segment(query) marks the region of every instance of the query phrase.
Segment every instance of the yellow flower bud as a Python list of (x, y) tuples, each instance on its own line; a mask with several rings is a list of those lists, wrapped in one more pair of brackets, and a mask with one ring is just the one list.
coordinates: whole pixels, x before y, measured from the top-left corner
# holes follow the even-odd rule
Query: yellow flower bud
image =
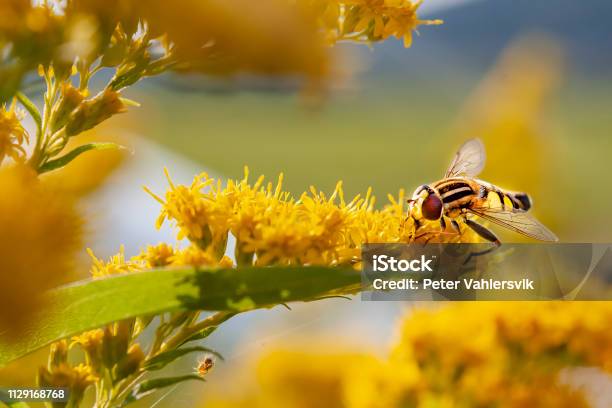
[(125, 105), (121, 99), (119, 93), (111, 90), (105, 90), (91, 99), (81, 103), (79, 107), (72, 112), (66, 124), (66, 135), (69, 137), (79, 134), (96, 126), (105, 120), (116, 114), (127, 111)]
[(62, 95), (60, 100), (53, 115), (54, 119), (52, 126), (52, 132), (54, 133), (63, 127), (68, 122), (70, 115), (81, 103), (85, 99), (85, 94), (67, 82), (62, 85)]

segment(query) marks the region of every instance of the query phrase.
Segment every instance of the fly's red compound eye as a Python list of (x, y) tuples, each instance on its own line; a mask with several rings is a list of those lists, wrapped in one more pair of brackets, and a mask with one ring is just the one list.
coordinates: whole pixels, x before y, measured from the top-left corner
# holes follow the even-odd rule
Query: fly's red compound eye
[(440, 198), (437, 195), (431, 194), (424, 199), (421, 207), (421, 211), (424, 217), (429, 220), (438, 220), (441, 216), (442, 212), (443, 204)]

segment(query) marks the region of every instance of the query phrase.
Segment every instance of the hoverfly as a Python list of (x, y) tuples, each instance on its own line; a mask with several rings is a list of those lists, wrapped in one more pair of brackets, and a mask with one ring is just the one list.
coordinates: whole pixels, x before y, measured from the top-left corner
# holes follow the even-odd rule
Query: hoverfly
[[(420, 217), (432, 221), (439, 220), (442, 230), (445, 231), (448, 219), (457, 233), (461, 233), (458, 219), (483, 238), (499, 246), (500, 242), (496, 235), (486, 227), (470, 218), (474, 215), (521, 234), (542, 241), (558, 241), (558, 237), (527, 212), (533, 204), (527, 193), (506, 191), (492, 184), (475, 178), (484, 169), (485, 157), (484, 147), (480, 139), (470, 139), (463, 144), (457, 152), (443, 179), (436, 182), (418, 187), (410, 200), (410, 216), (414, 218), (416, 230), (421, 226)], [(498, 200), (490, 199), (496, 196)]]

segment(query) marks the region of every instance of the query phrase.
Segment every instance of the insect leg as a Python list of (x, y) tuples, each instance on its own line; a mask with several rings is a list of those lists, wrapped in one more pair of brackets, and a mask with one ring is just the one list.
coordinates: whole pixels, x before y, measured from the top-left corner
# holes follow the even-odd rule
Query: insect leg
[(494, 233), (482, 225), (472, 220), (466, 218), (464, 221), (466, 225), (476, 232), (479, 236), (493, 243), (497, 246), (501, 245), (500, 241)]
[(442, 231), (445, 231), (446, 229), (446, 225), (447, 227), (446, 222), (444, 216), (441, 216), (440, 221), (440, 223)]
[(421, 227), (421, 223), (418, 219), (413, 216), (412, 217), (414, 223), (415, 229), (415, 231)]
[(457, 232), (457, 234), (461, 235), (461, 233), (462, 233), (459, 225), (457, 221), (455, 220), (451, 220), (451, 224), (453, 227)]
[(466, 218), (464, 221), (467, 226), (469, 227), (481, 237), (493, 243), (495, 245), (488, 249), (481, 251), (471, 253), (463, 264), (467, 264), (473, 257), (480, 256), (484, 255), (498, 248), (501, 244), (501, 243), (495, 234), (491, 231), (482, 225), (472, 220)]

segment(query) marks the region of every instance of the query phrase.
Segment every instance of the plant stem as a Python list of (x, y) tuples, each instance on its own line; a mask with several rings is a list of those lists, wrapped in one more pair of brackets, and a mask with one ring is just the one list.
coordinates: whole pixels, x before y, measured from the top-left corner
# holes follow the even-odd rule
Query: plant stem
[(163, 344), (162, 350), (170, 350), (178, 347), (192, 335), (206, 328), (219, 325), (236, 313), (224, 311), (222, 312), (217, 312), (213, 314), (193, 325), (184, 327), (176, 334)]
[(33, 153), (29, 161), (30, 165), (35, 169), (38, 169), (45, 159), (45, 153), (48, 141), (47, 138), (47, 133), (52, 117), (52, 109), (53, 109), (59, 88), (59, 82), (55, 80), (47, 73), (45, 75), (45, 81), (47, 85), (47, 90), (44, 96), (44, 107), (42, 121), (39, 132), (38, 130), (36, 144)]

